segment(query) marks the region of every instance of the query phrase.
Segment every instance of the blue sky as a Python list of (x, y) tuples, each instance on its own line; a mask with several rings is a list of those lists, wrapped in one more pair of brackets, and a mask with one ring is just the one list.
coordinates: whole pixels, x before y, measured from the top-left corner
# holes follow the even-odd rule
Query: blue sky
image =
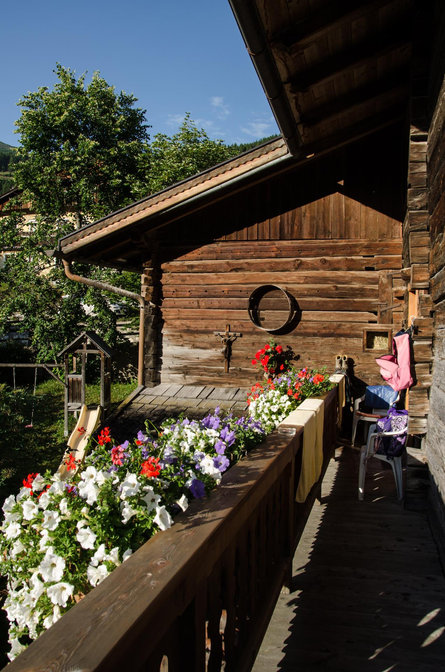
[(273, 116), (246, 49), (227, 0), (128, 0), (124, 3), (113, 0), (38, 0), (18, 0), (3, 4), (1, 11), (3, 64), (1, 82), (0, 123), (0, 141), (17, 146), (20, 137), (14, 133), (14, 121), (21, 115), (17, 103), (22, 95), (41, 86), (52, 88), (55, 81), (53, 70), (57, 62), (75, 71), (78, 76), (87, 71), (87, 82), (94, 71), (99, 71), (102, 77), (117, 90), (134, 94), (138, 99), (138, 106), (145, 109), (151, 136), (159, 132), (173, 134), (186, 113), (213, 138), (221, 138), (227, 143), (252, 141), (278, 132)]

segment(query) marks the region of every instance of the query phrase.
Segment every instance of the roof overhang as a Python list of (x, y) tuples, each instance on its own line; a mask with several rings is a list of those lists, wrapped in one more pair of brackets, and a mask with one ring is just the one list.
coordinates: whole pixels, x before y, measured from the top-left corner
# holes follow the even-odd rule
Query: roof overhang
[(157, 230), (222, 198), (229, 192), (234, 193), (268, 178), (271, 174), (294, 165), (295, 161), (288, 151), (285, 142), (279, 138), (247, 152), (233, 159), (119, 210), (60, 239), (58, 253), (69, 261), (78, 261), (100, 265), (140, 270), (150, 250), (152, 237)]
[(343, 0), (337, 3), (330, 0), (307, 0), (303, 2), (291, 2), (283, 0), (229, 0), (235, 17), (279, 127), (291, 153), (298, 157), (337, 147), (346, 137), (350, 140), (374, 131), (384, 123), (390, 124), (405, 118), (409, 102), (410, 66), (412, 44), (413, 0)]

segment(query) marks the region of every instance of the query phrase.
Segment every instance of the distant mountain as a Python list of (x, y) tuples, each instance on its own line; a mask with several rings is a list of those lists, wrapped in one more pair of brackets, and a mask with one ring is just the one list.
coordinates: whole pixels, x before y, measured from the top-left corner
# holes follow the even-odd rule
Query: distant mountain
[(17, 148), (8, 144), (1, 142), (0, 143), (0, 151), (9, 151), (14, 152)]

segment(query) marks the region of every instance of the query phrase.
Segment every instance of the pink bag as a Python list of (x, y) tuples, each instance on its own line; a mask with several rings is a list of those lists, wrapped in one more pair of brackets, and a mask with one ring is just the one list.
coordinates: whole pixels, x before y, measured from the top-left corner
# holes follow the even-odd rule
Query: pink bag
[(376, 363), (379, 365), (382, 378), (387, 381), (393, 389), (398, 391), (409, 388), (413, 383), (413, 379), (411, 375), (410, 340), (409, 334), (403, 333), (394, 337), (393, 342), (393, 354), (388, 354), (376, 359)]

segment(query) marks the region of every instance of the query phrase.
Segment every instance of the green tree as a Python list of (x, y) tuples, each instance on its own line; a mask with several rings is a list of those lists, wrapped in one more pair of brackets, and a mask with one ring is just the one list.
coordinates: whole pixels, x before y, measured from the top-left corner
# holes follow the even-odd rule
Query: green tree
[(204, 129), (198, 129), (188, 113), (187, 113), (177, 133), (170, 137), (164, 134), (156, 134), (150, 146), (149, 192), (154, 193), (180, 181), (214, 166), (219, 163), (234, 156), (235, 152), (225, 145), (222, 140), (211, 140)]
[[(14, 169), (15, 184), (21, 189), (21, 203), (30, 203), (37, 217), (31, 225), (24, 220), (19, 207), (1, 222), (0, 249), (15, 249), (0, 272), (0, 319), (4, 330), (11, 319), (22, 318), (22, 329), (28, 331), (39, 361), (52, 359), (79, 330), (79, 323), (97, 331), (113, 346), (116, 339), (116, 319), (104, 295), (98, 291), (69, 281), (58, 266), (44, 252), (55, 247), (60, 237), (138, 198), (144, 188), (149, 163), (148, 134), (144, 110), (135, 107), (136, 98), (122, 92), (118, 94), (96, 72), (88, 86), (83, 75), (78, 80), (71, 70), (58, 65), (55, 71), (58, 79), (53, 89), (42, 87), (36, 92), (25, 95), (20, 102), (21, 116), (16, 125), (22, 139)], [(110, 279), (110, 272), (88, 268), (87, 275)], [(140, 279), (121, 274), (120, 281), (137, 287)]]
[[(116, 297), (69, 281), (57, 264), (46, 256), (45, 251), (55, 248), (60, 237), (123, 206), (207, 169), (239, 153), (245, 146), (227, 146), (220, 140), (213, 140), (186, 115), (177, 133), (172, 136), (157, 134), (150, 145), (144, 110), (135, 107), (136, 97), (123, 93), (118, 93), (96, 72), (87, 86), (84, 75), (77, 78), (71, 69), (56, 65), (57, 80), (52, 90), (44, 87), (23, 96), (19, 103), (21, 115), (16, 125), (22, 139), (13, 164), (15, 185), (21, 190), (16, 210), (0, 221), (0, 250), (15, 250), (0, 271), (0, 329), (6, 330), (9, 320), (21, 318), (23, 330), (28, 331), (37, 357), (41, 361), (52, 359), (78, 333), (80, 324), (96, 331), (113, 347), (117, 338), (116, 317), (110, 307), (110, 301), (116, 303)], [(137, 291), (140, 284), (139, 275), (76, 265), (76, 272)], [(24, 222), (19, 203), (29, 203), (36, 216), (32, 225)]]
[(117, 92), (95, 72), (89, 85), (85, 85), (85, 74), (77, 79), (71, 70), (57, 65), (55, 72), (59, 78), (52, 91), (45, 87), (24, 96), (18, 103), (22, 111), (16, 126), (21, 138), (14, 175), (17, 186), (24, 190), (24, 198), (29, 197), (36, 211), (48, 220), (53, 221), (74, 212), (77, 227), (102, 216), (136, 199), (146, 180), (148, 134), (144, 110), (134, 107), (136, 100), (132, 95)]

